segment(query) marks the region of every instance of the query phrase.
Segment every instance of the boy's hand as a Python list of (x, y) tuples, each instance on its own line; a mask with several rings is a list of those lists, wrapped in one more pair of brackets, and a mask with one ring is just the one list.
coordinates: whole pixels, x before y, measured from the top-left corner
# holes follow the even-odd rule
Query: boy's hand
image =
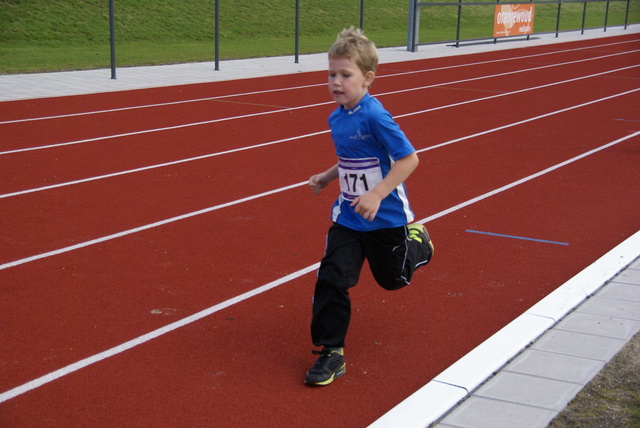
[(377, 195), (373, 192), (368, 192), (356, 198), (351, 204), (352, 207), (355, 206), (355, 212), (361, 215), (364, 219), (369, 221), (373, 221), (378, 211), (382, 199)]
[(317, 174), (311, 177), (310, 178), (308, 184), (315, 195), (317, 195), (321, 193), (322, 189), (328, 185), (329, 181), (328, 181), (324, 178), (324, 174), (320, 173), (322, 174)]
[(370, 191), (359, 196), (351, 203), (351, 207), (355, 207), (354, 211), (367, 220), (373, 221), (377, 214), (382, 200), (386, 197), (396, 188), (414, 171), (418, 164), (419, 160), (415, 152), (395, 161), (386, 177)]
[(313, 192), (317, 195), (333, 180), (337, 178), (338, 172), (338, 165), (336, 164), (330, 168), (322, 173), (314, 175), (310, 178), (308, 184)]

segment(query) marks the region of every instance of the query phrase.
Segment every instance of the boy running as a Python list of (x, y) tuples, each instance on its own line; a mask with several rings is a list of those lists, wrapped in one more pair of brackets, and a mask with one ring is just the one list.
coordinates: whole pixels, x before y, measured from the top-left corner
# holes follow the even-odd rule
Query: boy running
[(332, 180), (339, 179), (341, 193), (333, 206), (331, 215), (333, 223), (328, 232), (326, 252), (319, 269), (314, 296), (311, 329), (312, 340), (315, 346), (323, 347), (316, 362), (306, 375), (305, 383), (312, 385), (327, 385), (345, 373), (344, 346), (351, 315), (351, 304), (348, 290), (357, 284), (364, 259), (368, 260), (373, 276), (379, 285), (388, 290), (396, 290), (408, 285), (415, 270), (429, 262), (433, 254), (433, 246), (425, 227), (419, 224), (407, 224), (415, 219), (408, 202), (404, 182), (418, 165), (418, 158), (413, 147), (392, 117), (368, 91), (374, 80), (378, 62), (377, 48), (361, 31), (352, 27), (341, 32), (329, 52), (329, 71), (328, 84), (330, 93), (339, 106), (329, 117), (329, 124), (338, 159), (337, 163), (327, 170), (310, 178), (309, 185), (314, 193), (319, 194)]

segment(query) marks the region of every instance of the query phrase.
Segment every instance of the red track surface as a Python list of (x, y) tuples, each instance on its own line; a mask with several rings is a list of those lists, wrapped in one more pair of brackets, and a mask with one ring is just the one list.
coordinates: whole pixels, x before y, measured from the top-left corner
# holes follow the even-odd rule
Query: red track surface
[[(421, 165), (407, 183), (417, 219), (426, 220), (437, 250), (432, 264), (417, 273), (411, 286), (394, 293), (378, 288), (367, 271), (353, 292), (354, 316), (347, 343), (347, 375), (327, 388), (306, 388), (302, 381), (314, 358), (308, 332), (315, 264), (321, 259), (335, 185), (315, 198), (303, 182), (335, 161), (325, 119), (334, 107), (325, 89), (325, 72), (107, 94), (0, 103), (0, 225), (0, 314), (0, 424), (4, 426), (309, 426), (326, 421), (338, 426), (365, 427), (640, 227), (640, 41), (635, 35), (540, 47), (382, 65), (373, 92), (395, 117), (420, 153)], [(275, 281), (275, 287), (235, 303), (228, 300)], [(129, 173), (120, 172), (196, 157), (202, 158)], [(469, 230), (552, 241), (542, 242), (474, 233)], [(277, 143), (233, 152), (227, 151), (272, 142)]]

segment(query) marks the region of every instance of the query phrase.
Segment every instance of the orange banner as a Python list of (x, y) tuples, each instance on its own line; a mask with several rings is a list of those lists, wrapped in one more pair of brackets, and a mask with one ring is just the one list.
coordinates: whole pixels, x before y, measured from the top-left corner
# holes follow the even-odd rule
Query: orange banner
[(522, 35), (530, 34), (533, 32), (534, 12), (535, 5), (531, 4), (524, 5), (520, 4), (506, 4), (495, 6), (494, 27), (494, 37), (500, 37)]

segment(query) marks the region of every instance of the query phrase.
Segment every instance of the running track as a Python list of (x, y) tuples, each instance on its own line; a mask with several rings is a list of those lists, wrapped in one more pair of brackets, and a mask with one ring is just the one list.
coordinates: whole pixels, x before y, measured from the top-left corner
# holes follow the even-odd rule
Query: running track
[(372, 91), (394, 115), (419, 152), (421, 164), (407, 182), (416, 218), (427, 224), (437, 250), (431, 265), (417, 273), (411, 286), (394, 293), (378, 289), (367, 270), (352, 293), (354, 316), (347, 343), (347, 375), (328, 388), (306, 388), (301, 381), (314, 359), (308, 331), (315, 268), (322, 254), (330, 206), (338, 191), (335, 184), (316, 197), (306, 188), (306, 179), (335, 162), (325, 120), (334, 106), (326, 92), (326, 72), (105, 94), (0, 103), (0, 291), (0, 424), (4, 426), (309, 426), (330, 421), (336, 426), (365, 427), (603, 254), (640, 229), (640, 39), (633, 35), (470, 55), (381, 65)]

